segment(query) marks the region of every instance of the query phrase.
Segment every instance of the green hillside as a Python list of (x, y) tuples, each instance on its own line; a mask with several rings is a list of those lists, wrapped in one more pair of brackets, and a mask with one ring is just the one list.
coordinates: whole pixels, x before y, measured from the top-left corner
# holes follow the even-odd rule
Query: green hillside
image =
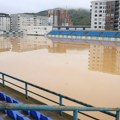
[(46, 16), (48, 15), (48, 11), (46, 10), (47, 11), (43, 11), (36, 13), (37, 15)]
[(90, 12), (88, 10), (82, 9), (71, 9), (70, 8), (69, 13), (72, 19), (73, 24), (76, 25), (90, 25)]
[[(68, 11), (72, 19), (73, 25), (90, 25), (90, 12), (88, 10), (84, 9), (69, 9)], [(43, 16), (47, 16), (48, 14), (48, 10), (44, 10), (46, 11), (42, 11), (37, 13), (27, 13), (30, 14), (35, 14)]]

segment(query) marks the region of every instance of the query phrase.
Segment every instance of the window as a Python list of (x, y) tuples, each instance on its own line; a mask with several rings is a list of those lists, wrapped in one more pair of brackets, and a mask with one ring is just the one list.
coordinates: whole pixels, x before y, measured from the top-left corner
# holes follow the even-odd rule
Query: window
[(94, 26), (94, 28), (97, 28), (97, 26)]
[(96, 21), (97, 21), (97, 18), (93, 19)]
[(66, 27), (66, 30), (69, 30), (69, 27)]

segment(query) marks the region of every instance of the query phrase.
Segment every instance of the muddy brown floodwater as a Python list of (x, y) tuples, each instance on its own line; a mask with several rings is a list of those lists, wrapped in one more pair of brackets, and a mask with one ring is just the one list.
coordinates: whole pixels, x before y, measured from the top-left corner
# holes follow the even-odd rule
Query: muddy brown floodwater
[[(120, 107), (120, 92), (119, 94), (120, 88), (120, 46), (116, 45), (110, 46), (112, 45), (95, 44), (91, 44), (69, 43), (55, 42), (47, 38), (39, 36), (27, 36), (25, 37), (0, 37), (0, 71), (4, 72), (11, 75), (22, 79), (37, 85), (62, 94), (98, 107)], [(114, 120), (113, 118), (106, 115), (100, 114), (90, 113), (93, 115), (99, 117), (103, 120)], [(81, 114), (80, 117), (83, 120), (89, 120), (89, 118), (84, 118)], [(68, 101), (64, 101), (69, 105), (74, 105), (74, 103), (69, 103)], [(33, 87), (33, 91), (36, 91)], [(47, 104), (52, 104), (51, 102)], [(56, 97), (52, 98), (57, 99)]]

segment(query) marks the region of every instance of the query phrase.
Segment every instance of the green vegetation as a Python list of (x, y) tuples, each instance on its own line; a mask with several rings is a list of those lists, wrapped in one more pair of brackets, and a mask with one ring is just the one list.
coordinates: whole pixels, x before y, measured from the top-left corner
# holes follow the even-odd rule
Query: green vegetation
[[(79, 26), (80, 25), (90, 25), (90, 11), (89, 11), (85, 9), (69, 9), (68, 11), (72, 19), (73, 25)], [(48, 10), (44, 10), (46, 11), (42, 11), (37, 13), (26, 13), (29, 14), (38, 15), (43, 16), (47, 16), (48, 14)]]
[(48, 16), (48, 11), (46, 10), (47, 11), (42, 11), (35, 14), (43, 16)]
[(68, 10), (70, 15), (72, 19), (73, 24), (76, 25), (90, 25), (90, 11), (89, 11), (85, 9), (70, 9)]

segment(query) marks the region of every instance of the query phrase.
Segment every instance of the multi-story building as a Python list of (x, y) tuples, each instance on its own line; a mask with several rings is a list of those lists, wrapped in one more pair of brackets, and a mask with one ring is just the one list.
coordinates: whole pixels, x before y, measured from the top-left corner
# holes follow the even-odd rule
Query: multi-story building
[(105, 22), (106, 20), (105, 25), (105, 29), (108, 30), (114, 30), (114, 23), (115, 13), (114, 15), (115, 11), (115, 1), (107, 1), (106, 4), (106, 15)]
[(120, 30), (120, 0), (116, 0), (115, 3), (115, 15), (114, 20), (115, 18), (114, 24), (115, 30)]
[(67, 10), (63, 9), (58, 9), (60, 8), (56, 9), (52, 9), (48, 11), (49, 20), (49, 24), (53, 25), (54, 26), (72, 26), (73, 24), (70, 16)]
[[(47, 28), (48, 27), (50, 27), (49, 25), (49, 21), (48, 17), (44, 16), (40, 16), (31, 14), (12, 14), (11, 17), (11, 27), (12, 31), (22, 31), (27, 34), (31, 33), (32, 30), (33, 33), (31, 34), (37, 34), (43, 30), (42, 33), (49, 32)], [(51, 32), (52, 28), (50, 30)], [(44, 26), (44, 30), (43, 28)]]
[(106, 13), (105, 15), (106, 7), (106, 1), (104, 0), (102, 1), (92, 1), (91, 4), (92, 2), (91, 16), (91, 28), (95, 30), (105, 30), (105, 17)]
[(10, 29), (10, 16), (8, 14), (0, 13), (0, 31), (9, 31)]
[(115, 30), (120, 30), (119, 23), (120, 25), (120, 4), (119, 0), (100, 0), (98, 1), (92, 1), (91, 4), (92, 2), (91, 8), (92, 6), (91, 13), (91, 26), (92, 30), (112, 30), (110, 31)]
[[(118, 10), (119, 8), (118, 12), (119, 12), (118, 14), (119, 18), (117, 19), (120, 20), (120, 1), (119, 3), (118, 6), (119, 4)], [(120, 30), (120, 22), (118, 20), (118, 29)]]

